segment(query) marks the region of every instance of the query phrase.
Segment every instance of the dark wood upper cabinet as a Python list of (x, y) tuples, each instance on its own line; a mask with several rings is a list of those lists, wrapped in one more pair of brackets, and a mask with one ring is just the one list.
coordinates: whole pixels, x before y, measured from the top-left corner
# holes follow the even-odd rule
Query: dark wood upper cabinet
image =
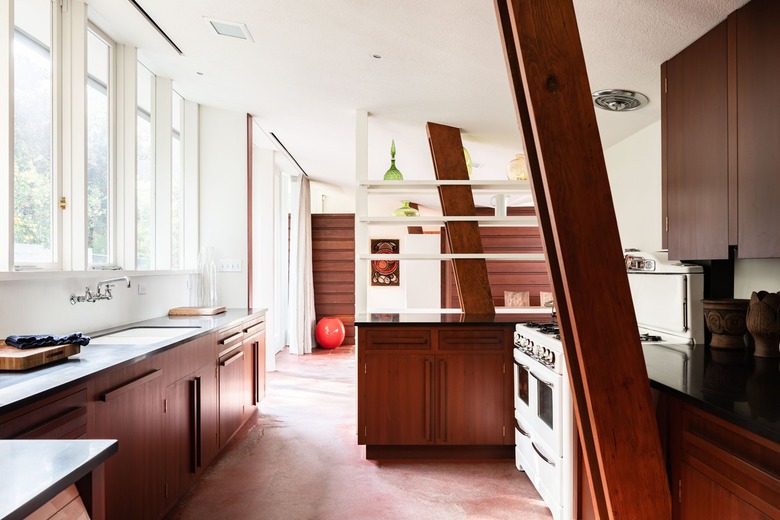
[(671, 259), (727, 259), (729, 250), (728, 105), (728, 28), (725, 20), (662, 66), (664, 131), (662, 136), (665, 167), (665, 195), (667, 245)]
[(737, 55), (738, 173), (738, 228), (739, 236), (738, 257), (743, 258), (759, 258), (780, 257), (780, 235), (777, 223), (780, 219), (780, 107), (777, 103), (777, 95), (780, 90), (780, 32), (777, 27), (780, 20), (780, 3), (775, 0), (753, 0), (736, 12)]

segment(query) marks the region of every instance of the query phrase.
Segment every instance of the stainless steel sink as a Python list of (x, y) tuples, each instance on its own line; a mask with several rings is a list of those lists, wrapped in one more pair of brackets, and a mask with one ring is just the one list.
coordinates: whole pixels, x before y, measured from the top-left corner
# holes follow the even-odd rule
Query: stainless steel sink
[(90, 345), (106, 345), (110, 344), (135, 345), (142, 345), (160, 342), (178, 337), (199, 329), (201, 327), (175, 326), (170, 327), (134, 327), (111, 333), (91, 339)]

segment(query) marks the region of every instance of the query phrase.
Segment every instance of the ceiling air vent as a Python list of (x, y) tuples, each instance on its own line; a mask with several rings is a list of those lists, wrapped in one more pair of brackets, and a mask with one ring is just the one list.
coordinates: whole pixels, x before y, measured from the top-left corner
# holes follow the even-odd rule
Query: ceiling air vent
[(204, 17), (204, 21), (219, 35), (229, 37), (245, 40), (253, 42), (254, 41), (245, 24), (241, 23), (214, 19), (208, 17)]
[(650, 101), (645, 95), (635, 91), (612, 89), (610, 90), (603, 90), (597, 91), (592, 94), (594, 105), (605, 110), (619, 112), (630, 111), (638, 109), (646, 105)]

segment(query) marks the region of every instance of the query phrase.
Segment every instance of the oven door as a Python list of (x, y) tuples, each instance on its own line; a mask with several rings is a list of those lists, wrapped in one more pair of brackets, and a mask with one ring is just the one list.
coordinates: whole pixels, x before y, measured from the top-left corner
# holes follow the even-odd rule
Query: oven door
[(551, 459), (556, 459), (562, 456), (563, 441), (562, 436), (562, 394), (563, 390), (562, 377), (535, 360), (528, 358), (529, 374), (529, 419), (534, 441), (544, 457)]
[(523, 422), (527, 422), (532, 414), (531, 410), (530, 391), (529, 385), (531, 381), (530, 368), (528, 363), (531, 358), (515, 347), (514, 352), (514, 406), (516, 416), (521, 417)]

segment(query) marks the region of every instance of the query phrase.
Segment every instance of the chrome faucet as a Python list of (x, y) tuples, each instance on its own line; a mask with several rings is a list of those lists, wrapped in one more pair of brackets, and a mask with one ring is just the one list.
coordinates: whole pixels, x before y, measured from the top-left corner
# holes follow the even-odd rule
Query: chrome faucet
[(77, 296), (71, 293), (70, 302), (73, 305), (82, 302), (86, 302), (93, 303), (100, 300), (111, 300), (113, 297), (111, 290), (115, 283), (121, 281), (126, 283), (126, 287), (131, 288), (131, 280), (126, 276), (99, 281), (96, 288), (96, 293), (93, 294), (89, 286), (85, 287), (85, 294), (81, 296)]

